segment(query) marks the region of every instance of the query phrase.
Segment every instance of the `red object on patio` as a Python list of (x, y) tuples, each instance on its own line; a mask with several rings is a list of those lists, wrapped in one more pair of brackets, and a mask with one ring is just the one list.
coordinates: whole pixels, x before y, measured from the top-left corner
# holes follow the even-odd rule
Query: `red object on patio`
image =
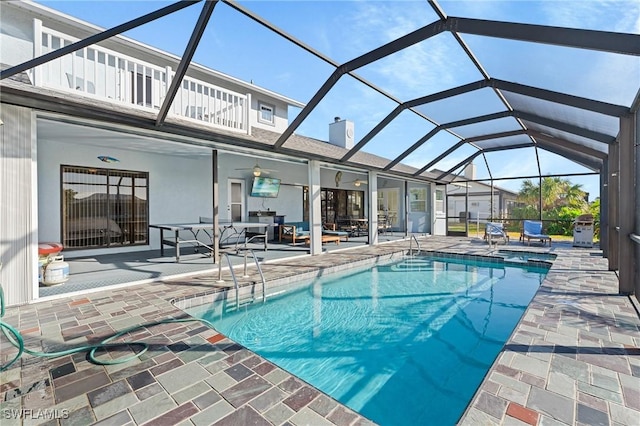
[(39, 243), (38, 246), (38, 252), (39, 256), (47, 256), (52, 254), (56, 254), (63, 250), (63, 245), (60, 243), (53, 243), (50, 242), (46, 243)]

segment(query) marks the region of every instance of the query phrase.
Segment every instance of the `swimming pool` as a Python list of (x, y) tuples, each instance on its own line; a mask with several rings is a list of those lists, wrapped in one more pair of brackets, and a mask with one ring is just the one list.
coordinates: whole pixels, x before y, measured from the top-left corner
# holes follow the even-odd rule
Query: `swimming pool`
[(426, 257), (370, 267), (365, 270), (341, 273), (294, 286), (262, 303), (257, 303), (226, 314), (222, 303), (190, 309), (189, 314), (212, 322), (217, 330), (381, 425), (434, 424), (443, 425), (456, 423), (541, 283), (548, 269), (512, 266), (506, 263), (484, 263)]

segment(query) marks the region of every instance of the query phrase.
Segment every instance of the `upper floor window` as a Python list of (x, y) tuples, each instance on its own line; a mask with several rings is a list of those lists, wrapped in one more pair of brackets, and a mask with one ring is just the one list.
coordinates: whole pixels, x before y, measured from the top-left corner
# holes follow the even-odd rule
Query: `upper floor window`
[(258, 121), (262, 123), (275, 125), (275, 106), (262, 102), (258, 102)]

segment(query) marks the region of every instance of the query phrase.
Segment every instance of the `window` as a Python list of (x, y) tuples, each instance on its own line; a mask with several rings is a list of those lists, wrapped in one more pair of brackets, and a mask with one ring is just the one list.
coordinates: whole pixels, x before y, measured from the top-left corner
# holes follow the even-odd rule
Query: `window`
[(142, 172), (102, 169), (62, 165), (61, 170), (61, 179), (62, 241), (65, 247), (78, 249), (85, 248), (101, 248), (128, 245), (148, 244), (148, 173)]
[(426, 212), (427, 204), (426, 200), (427, 200), (427, 188), (409, 188), (410, 202), (410, 212)]
[(258, 102), (258, 121), (262, 123), (270, 124), (275, 125), (275, 106), (271, 105), (262, 102)]
[(442, 189), (436, 189), (435, 194), (436, 194), (435, 199), (436, 197), (436, 204), (435, 208), (437, 213), (441, 213), (443, 214), (445, 213), (444, 202), (444, 190)]

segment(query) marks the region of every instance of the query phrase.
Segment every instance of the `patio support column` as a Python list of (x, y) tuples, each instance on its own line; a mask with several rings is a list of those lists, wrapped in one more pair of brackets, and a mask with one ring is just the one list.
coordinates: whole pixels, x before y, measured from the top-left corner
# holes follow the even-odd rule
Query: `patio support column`
[(38, 298), (38, 216), (37, 159), (36, 153), (37, 135), (35, 113), (30, 109), (2, 103), (0, 134), (0, 262), (0, 283), (3, 287), (6, 306), (24, 304)]
[(608, 158), (603, 161), (603, 166), (600, 173), (600, 247), (603, 252), (603, 257), (608, 258), (609, 247), (608, 242), (609, 231), (608, 226), (609, 219), (608, 218), (609, 213), (608, 206), (609, 202), (608, 189), (608, 180), (609, 176), (608, 167)]
[(321, 211), (321, 195), (320, 172), (320, 163), (316, 160), (310, 160), (308, 164), (309, 199), (309, 224), (311, 240), (310, 241), (310, 254), (315, 255), (322, 253), (322, 234)]
[[(634, 253), (635, 277), (635, 286), (634, 291), (637, 298), (640, 293), (640, 245), (638, 244), (638, 236), (640, 236), (640, 111), (640, 107), (637, 102), (634, 102), (635, 108), (632, 109), (634, 118), (633, 123), (634, 134), (633, 135), (633, 146), (635, 150), (635, 233)], [(636, 97), (636, 101), (640, 98)]]
[(465, 234), (468, 238), (469, 234), (469, 221), (471, 216), (469, 212), (469, 183), (467, 180), (465, 187), (465, 216), (466, 214), (465, 223)]
[(409, 235), (409, 183), (405, 179), (404, 184), (404, 235), (406, 239)]
[(377, 184), (377, 173), (374, 171), (368, 171), (368, 209), (369, 213), (368, 234), (369, 245), (378, 245), (378, 214), (377, 195), (378, 191)]
[(219, 262), (218, 256), (220, 255), (219, 248), (219, 185), (218, 162), (218, 152), (214, 149), (212, 152), (212, 196), (213, 238), (212, 245), (213, 249), (212, 258), (214, 263)]
[(635, 273), (634, 254), (638, 247), (631, 239), (634, 229), (636, 213), (635, 208), (635, 153), (635, 146), (636, 142), (634, 116), (630, 114), (620, 118), (619, 148), (619, 171), (618, 175), (619, 189), (619, 222), (619, 294), (633, 294)]
[(490, 192), (491, 190), (490, 197), (490, 204), (489, 221), (493, 221), (495, 220), (494, 215), (494, 183), (493, 179), (491, 179), (490, 184)]
[(618, 183), (618, 163), (619, 159), (618, 152), (618, 142), (610, 145), (608, 161), (608, 195), (609, 199), (608, 214), (608, 258), (609, 262), (608, 269), (613, 271), (618, 269), (618, 232), (616, 228), (618, 223), (618, 196), (619, 192)]
[(539, 177), (539, 220), (542, 221), (543, 217), (543, 201), (542, 182), (543, 180), (541, 174)]

